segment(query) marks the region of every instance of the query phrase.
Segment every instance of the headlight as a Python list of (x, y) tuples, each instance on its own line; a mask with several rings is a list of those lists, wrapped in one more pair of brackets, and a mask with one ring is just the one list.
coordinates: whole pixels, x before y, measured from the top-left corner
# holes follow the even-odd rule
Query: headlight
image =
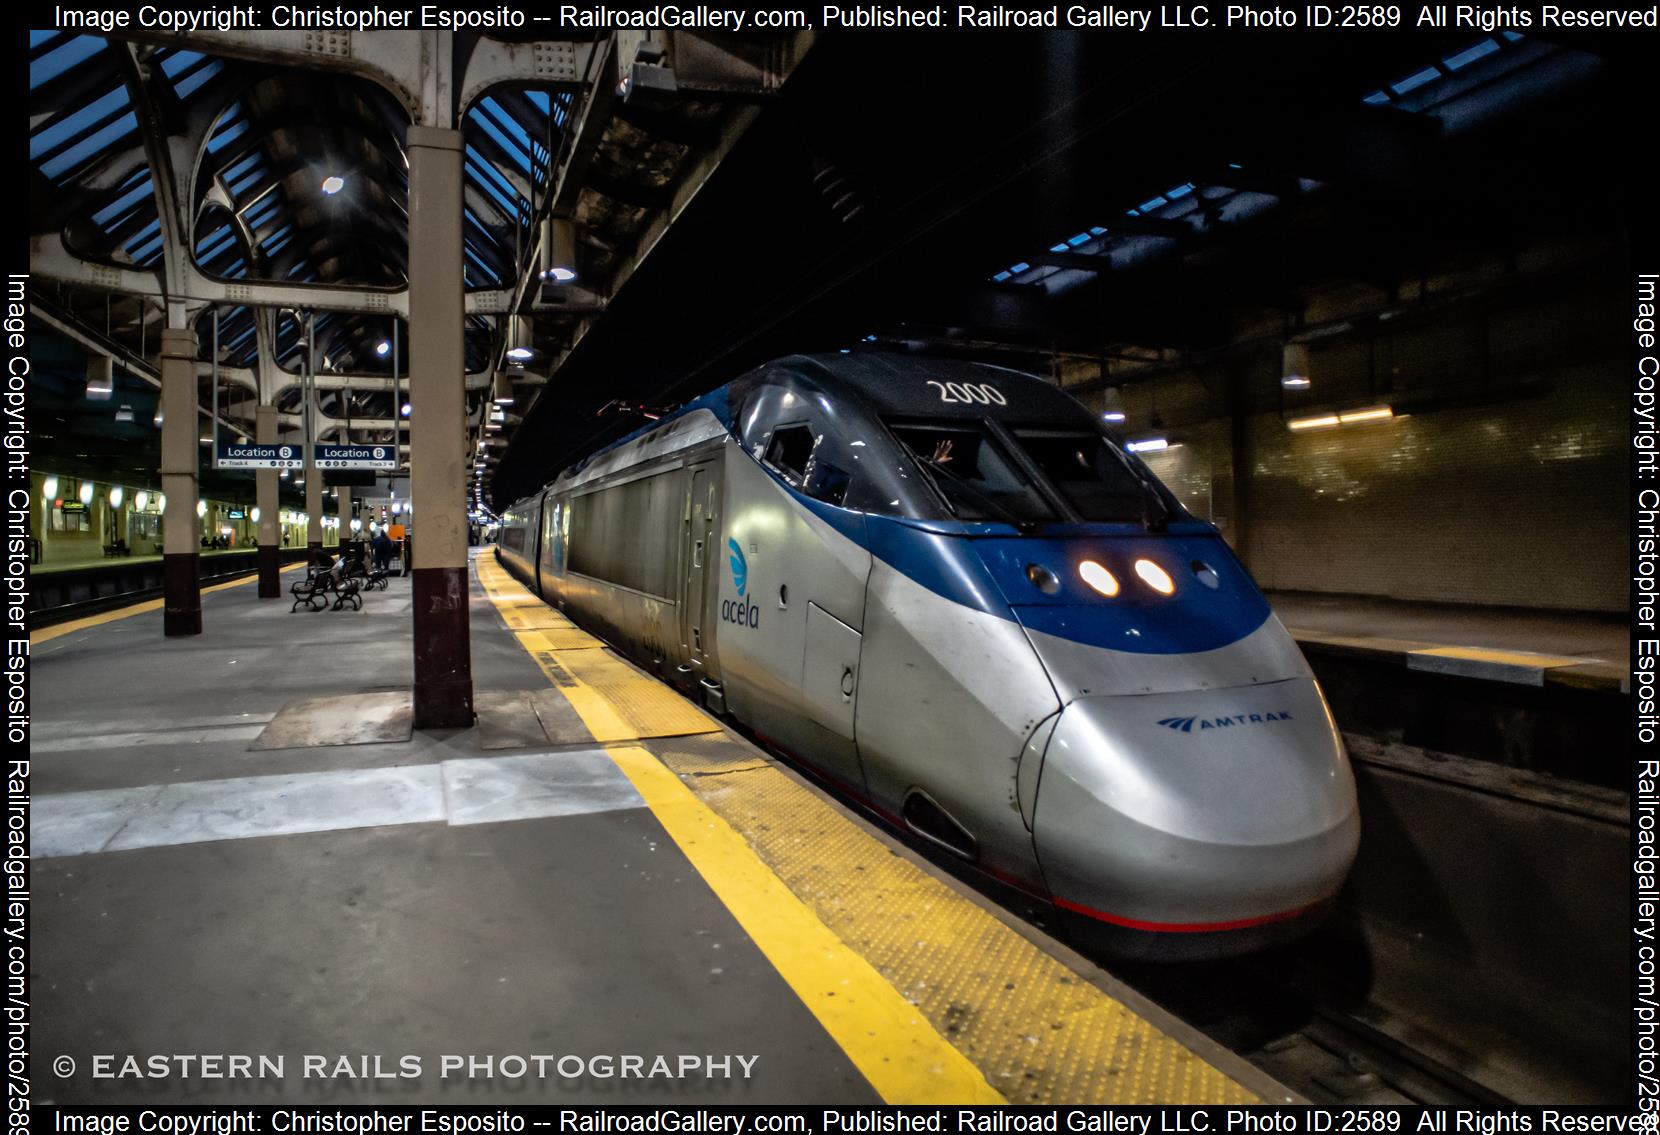
[(1140, 559), (1135, 562), (1135, 572), (1146, 584), (1159, 593), (1170, 596), (1174, 590), (1174, 583), (1169, 574), (1151, 560)]
[(1104, 566), (1092, 560), (1084, 560), (1079, 567), (1079, 574), (1085, 583), (1102, 595), (1109, 598), (1115, 597), (1119, 591), (1118, 581)]

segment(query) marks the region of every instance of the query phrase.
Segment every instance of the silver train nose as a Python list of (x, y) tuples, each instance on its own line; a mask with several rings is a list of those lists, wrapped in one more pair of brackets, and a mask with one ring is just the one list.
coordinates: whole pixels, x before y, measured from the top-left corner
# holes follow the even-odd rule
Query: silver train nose
[(1214, 935), (1295, 921), (1337, 894), (1357, 852), (1359, 824), (1353, 777), (1335, 727), (1315, 681), (1299, 678), (1256, 686), (1174, 693), (1079, 698), (1065, 708), (1046, 748), (1034, 812), (1033, 839), (1056, 905), (1107, 926), (1162, 935)]

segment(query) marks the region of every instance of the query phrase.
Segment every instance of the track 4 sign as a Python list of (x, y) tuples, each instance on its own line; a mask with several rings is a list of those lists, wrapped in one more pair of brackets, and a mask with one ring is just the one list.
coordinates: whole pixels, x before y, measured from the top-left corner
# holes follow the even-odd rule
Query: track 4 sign
[(391, 445), (371, 445), (325, 444), (319, 443), (313, 448), (316, 467), (320, 469), (393, 469), (397, 468), (396, 451)]
[(298, 469), (304, 466), (302, 446), (293, 444), (229, 444), (216, 447), (213, 466), (224, 469)]

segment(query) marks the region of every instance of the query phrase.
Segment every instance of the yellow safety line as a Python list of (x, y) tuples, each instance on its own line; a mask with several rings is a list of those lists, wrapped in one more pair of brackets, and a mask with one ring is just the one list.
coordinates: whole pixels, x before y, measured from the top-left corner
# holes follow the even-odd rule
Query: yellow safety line
[(1414, 655), (1493, 663), (1504, 665), (1545, 669), (1602, 660), (1568, 656), (1562, 656), (1533, 652), (1465, 646), (1439, 646), (1412, 651)]
[[(1007, 1103), (981, 1072), (862, 957), (845, 945), (760, 859), (752, 847), (648, 751), (634, 744), (606, 749), (702, 877), (789, 986), (882, 1098), (894, 1104)], [(532, 631), (514, 635), (598, 739), (633, 735), (603, 694), (557, 666), (553, 651), (536, 649)], [(531, 594), (494, 566), (475, 560), (479, 578), (499, 610)]]
[(607, 750), (693, 865), (787, 983), (885, 1101), (894, 1104), (1002, 1104), (1008, 1101), (991, 1087), (980, 1070), (947, 1041), (865, 959), (844, 944), (760, 860), (747, 842), (644, 748), (621, 745)]
[[(163, 608), (165, 599), (153, 599), (35, 631), (30, 632), (30, 647), (41, 644), (70, 633)], [(253, 582), (258, 578), (256, 569), (254, 574), (244, 578), (201, 588), (199, 593), (206, 594)], [(281, 567), (278, 572), (287, 572), (303, 567), (303, 562)]]

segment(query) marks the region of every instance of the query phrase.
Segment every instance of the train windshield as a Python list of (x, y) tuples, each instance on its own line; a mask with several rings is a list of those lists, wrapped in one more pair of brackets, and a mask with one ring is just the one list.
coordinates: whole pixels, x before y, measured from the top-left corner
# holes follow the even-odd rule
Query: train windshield
[(957, 517), (966, 520), (995, 520), (1019, 524), (1055, 520), (1055, 513), (1035, 486), (1021, 473), (985, 427), (976, 423), (890, 423), (891, 430), (916, 461), (927, 469)]
[(1144, 483), (1098, 434), (1076, 431), (1016, 429), (1012, 432), (1022, 450), (1085, 521), (1142, 521), (1167, 519), (1168, 509), (1149, 484)]

